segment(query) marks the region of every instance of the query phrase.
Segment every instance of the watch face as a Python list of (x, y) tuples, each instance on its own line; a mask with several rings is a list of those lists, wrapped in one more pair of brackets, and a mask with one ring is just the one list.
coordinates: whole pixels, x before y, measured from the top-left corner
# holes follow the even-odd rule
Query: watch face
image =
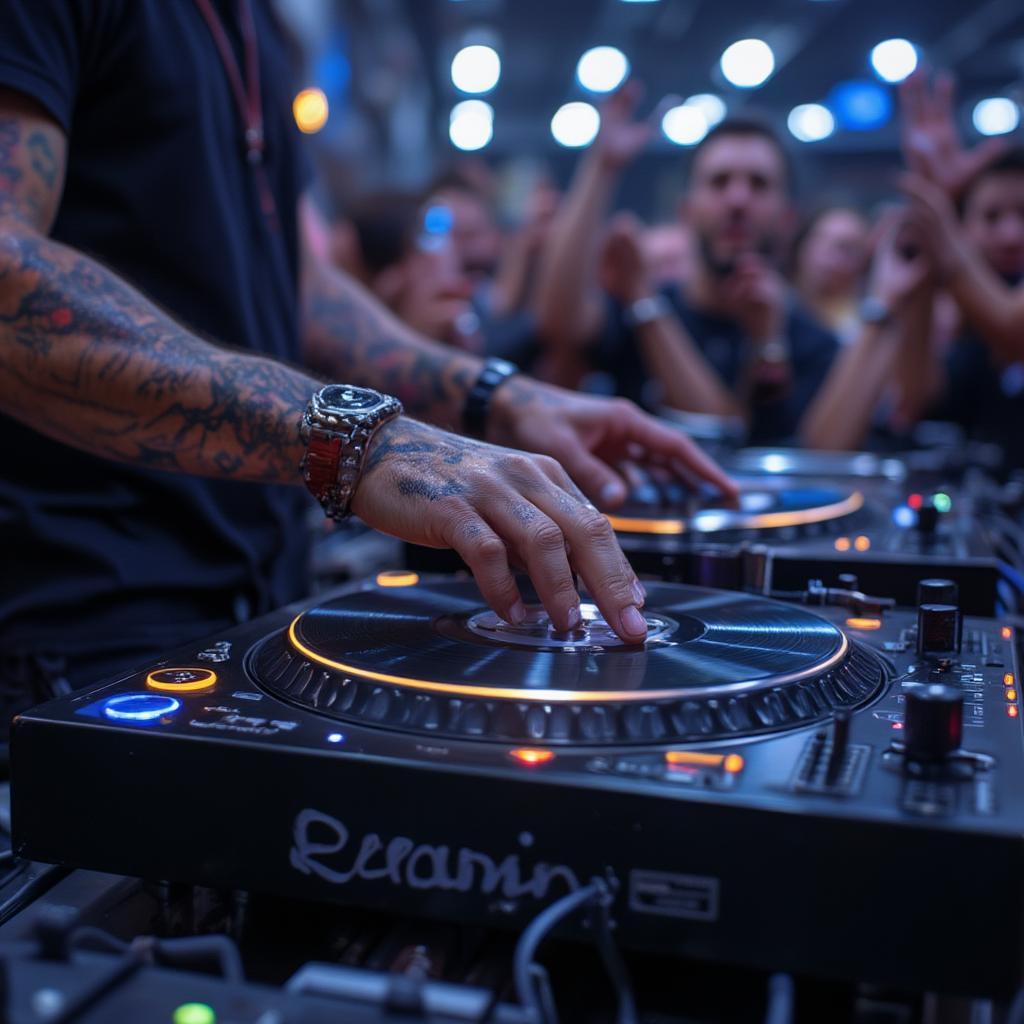
[(336, 410), (346, 414), (369, 411), (382, 404), (383, 396), (378, 392), (371, 389), (345, 385), (330, 385), (322, 390), (320, 400), (323, 407), (328, 410)]

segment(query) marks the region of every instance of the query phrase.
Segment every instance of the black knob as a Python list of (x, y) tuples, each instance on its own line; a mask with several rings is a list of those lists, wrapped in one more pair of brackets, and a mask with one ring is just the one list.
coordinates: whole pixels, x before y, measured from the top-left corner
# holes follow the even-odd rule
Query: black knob
[(958, 586), (953, 580), (933, 578), (919, 580), (917, 591), (917, 604), (941, 604), (954, 605), (958, 604)]
[(959, 610), (956, 605), (942, 604), (923, 604), (918, 608), (917, 652), (920, 657), (930, 653), (939, 654), (949, 654), (959, 650)]
[(905, 695), (905, 716), (904, 737), (906, 757), (912, 761), (941, 761), (961, 746), (963, 697), (960, 689), (940, 684), (926, 684), (910, 688)]
[(918, 509), (916, 527), (920, 533), (930, 536), (934, 534), (938, 525), (940, 515), (939, 511), (932, 503), (924, 504)]

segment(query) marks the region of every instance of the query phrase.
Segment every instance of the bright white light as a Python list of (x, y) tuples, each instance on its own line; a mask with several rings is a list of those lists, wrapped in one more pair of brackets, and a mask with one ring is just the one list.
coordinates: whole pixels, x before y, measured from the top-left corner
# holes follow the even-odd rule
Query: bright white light
[(483, 148), (492, 140), (494, 115), (493, 108), (487, 103), (480, 100), (467, 100), (454, 105), (450, 116), (449, 137), (455, 147), (464, 151), (475, 151)]
[(799, 105), (791, 110), (787, 120), (788, 127), (793, 136), (799, 141), (807, 143), (819, 141), (829, 137), (835, 131), (835, 120), (828, 108), (822, 105), (813, 103)]
[(978, 102), (973, 111), (972, 118), (974, 126), (978, 132), (984, 135), (996, 135), (1005, 134), (1016, 130), (1020, 122), (1020, 112), (1016, 103), (1011, 99), (1004, 97), (993, 97), (984, 99)]
[(730, 45), (722, 55), (720, 64), (723, 74), (730, 83), (738, 87), (747, 88), (755, 88), (763, 84), (773, 73), (775, 66), (774, 55), (769, 45), (762, 40), (750, 38), (737, 41)]
[(577, 79), (583, 87), (593, 92), (609, 92), (617, 88), (628, 75), (630, 67), (628, 59), (621, 50), (610, 46), (598, 46), (588, 50), (580, 57), (576, 71)]
[(676, 145), (687, 146), (694, 145), (701, 141), (710, 129), (704, 114), (698, 107), (684, 104), (669, 109), (665, 114), (661, 123), (662, 130), (667, 138)]
[(726, 103), (717, 95), (704, 93), (691, 96), (684, 102), (687, 107), (694, 107), (700, 110), (704, 117), (709, 129), (723, 120), (727, 112)]
[(457, 52), (452, 60), (451, 71), (451, 79), (456, 88), (465, 93), (485, 93), (494, 88), (498, 82), (501, 72), (501, 61), (497, 52), (491, 47), (477, 44), (465, 47)]
[(589, 145), (596, 136), (600, 126), (600, 115), (595, 107), (586, 102), (570, 102), (560, 107), (551, 120), (552, 135), (559, 144), (571, 148), (580, 148)]
[(905, 38), (892, 38), (878, 44), (871, 50), (870, 61), (876, 73), (886, 82), (897, 83), (905, 79), (916, 69), (918, 62), (917, 48)]

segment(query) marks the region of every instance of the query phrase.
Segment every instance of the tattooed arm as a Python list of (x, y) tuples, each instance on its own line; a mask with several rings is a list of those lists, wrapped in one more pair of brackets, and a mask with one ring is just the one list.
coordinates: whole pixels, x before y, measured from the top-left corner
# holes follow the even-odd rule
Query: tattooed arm
[(174, 471), (247, 480), (299, 482), (298, 466), (302, 451), (295, 427), (317, 382), (308, 375), (272, 361), (216, 347), (190, 333), (101, 264), (45, 236), (55, 216), (63, 181), (66, 141), (60, 128), (28, 99), (0, 91), (0, 410), (52, 438), (103, 457)]

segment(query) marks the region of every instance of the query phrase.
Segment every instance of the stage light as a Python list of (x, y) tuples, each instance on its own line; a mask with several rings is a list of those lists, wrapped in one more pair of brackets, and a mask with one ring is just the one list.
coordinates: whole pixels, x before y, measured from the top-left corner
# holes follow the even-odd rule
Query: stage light
[(870, 131), (885, 126), (892, 114), (893, 101), (888, 90), (876, 82), (868, 80), (852, 80), (837, 84), (830, 93), (827, 104), (839, 126), (849, 131)]
[(774, 71), (775, 61), (773, 52), (769, 45), (763, 40), (751, 38), (737, 41), (730, 45), (723, 53), (720, 62), (722, 72), (727, 80), (735, 86), (743, 88), (755, 88), (764, 84)]
[(576, 70), (577, 81), (590, 92), (606, 93), (616, 89), (628, 76), (630, 68), (629, 62), (623, 51), (611, 46), (599, 46), (587, 50), (579, 59)]
[(709, 125), (702, 111), (694, 106), (683, 104), (670, 109), (664, 114), (661, 124), (662, 130), (665, 135), (672, 143), (682, 146), (693, 146), (702, 140), (709, 130)]
[(897, 83), (902, 81), (914, 72), (918, 64), (918, 53), (916, 47), (904, 38), (892, 38), (879, 43), (871, 51), (870, 62), (876, 74), (886, 82)]
[(808, 143), (820, 141), (832, 135), (835, 129), (835, 120), (828, 108), (820, 104), (811, 103), (799, 105), (791, 110), (787, 120), (787, 125), (792, 135), (800, 142)]
[(453, 106), (450, 116), (449, 136), (453, 146), (464, 151), (474, 151), (484, 148), (493, 138), (493, 107), (481, 100), (466, 100)]
[(307, 134), (317, 133), (325, 126), (329, 115), (329, 106), (326, 95), (320, 88), (307, 88), (300, 91), (293, 100), (293, 116), (300, 131)]
[(709, 129), (723, 120), (727, 112), (727, 105), (721, 98), (713, 94), (705, 93), (691, 96), (686, 100), (684, 106), (693, 107), (701, 111)]
[(501, 72), (501, 61), (497, 52), (490, 46), (477, 44), (464, 47), (455, 54), (451, 66), (451, 79), (456, 88), (465, 93), (485, 93), (493, 89), (498, 83)]
[(1006, 97), (991, 97), (979, 101), (974, 108), (972, 118), (974, 126), (979, 133), (988, 136), (1006, 134), (1015, 131), (1020, 122), (1020, 113), (1017, 103)]
[(560, 145), (570, 148), (580, 148), (589, 145), (596, 136), (600, 126), (600, 115), (595, 107), (586, 102), (570, 102), (560, 107), (551, 120), (551, 131), (554, 138)]

